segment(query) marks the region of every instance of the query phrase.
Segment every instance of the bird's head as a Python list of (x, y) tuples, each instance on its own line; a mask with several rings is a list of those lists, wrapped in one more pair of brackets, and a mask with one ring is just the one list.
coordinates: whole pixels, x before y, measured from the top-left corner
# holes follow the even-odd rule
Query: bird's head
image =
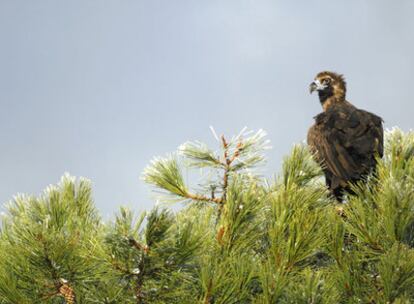
[(309, 87), (310, 93), (317, 91), (322, 104), (333, 96), (336, 101), (341, 101), (345, 100), (346, 90), (346, 83), (344, 78), (342, 75), (332, 72), (324, 71), (317, 74), (314, 80)]

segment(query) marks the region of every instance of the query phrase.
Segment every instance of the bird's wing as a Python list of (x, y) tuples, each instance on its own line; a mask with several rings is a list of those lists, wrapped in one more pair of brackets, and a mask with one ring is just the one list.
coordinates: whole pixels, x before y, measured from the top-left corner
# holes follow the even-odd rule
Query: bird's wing
[(335, 108), (317, 116), (315, 125), (308, 131), (308, 142), (312, 151), (316, 153), (317, 160), (336, 176), (346, 181), (359, 178), (362, 174), (366, 174), (375, 164), (375, 155), (378, 153), (381, 157), (383, 153), (383, 137), (382, 120), (377, 116), (368, 112), (352, 108)]

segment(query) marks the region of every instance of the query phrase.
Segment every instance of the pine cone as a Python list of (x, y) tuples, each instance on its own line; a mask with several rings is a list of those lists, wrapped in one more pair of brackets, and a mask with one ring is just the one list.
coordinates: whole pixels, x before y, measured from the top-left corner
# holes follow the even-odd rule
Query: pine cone
[(69, 304), (75, 304), (76, 302), (75, 293), (72, 287), (70, 287), (66, 280), (62, 279), (60, 281), (61, 284), (59, 288), (59, 294), (64, 298), (66, 303)]

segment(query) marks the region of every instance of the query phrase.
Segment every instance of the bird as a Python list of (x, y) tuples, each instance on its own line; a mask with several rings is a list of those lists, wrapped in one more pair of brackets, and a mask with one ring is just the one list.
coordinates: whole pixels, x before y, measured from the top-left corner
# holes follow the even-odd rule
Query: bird
[(343, 202), (345, 193), (352, 193), (351, 184), (366, 179), (370, 173), (375, 173), (378, 157), (383, 158), (384, 135), (382, 118), (370, 112), (358, 108), (346, 100), (347, 85), (343, 75), (328, 71), (318, 73), (309, 87), (310, 94), (317, 91), (323, 111), (314, 117), (314, 124), (309, 128), (307, 136), (307, 143), (313, 155), (322, 168), (327, 186), (331, 193), (339, 202)]

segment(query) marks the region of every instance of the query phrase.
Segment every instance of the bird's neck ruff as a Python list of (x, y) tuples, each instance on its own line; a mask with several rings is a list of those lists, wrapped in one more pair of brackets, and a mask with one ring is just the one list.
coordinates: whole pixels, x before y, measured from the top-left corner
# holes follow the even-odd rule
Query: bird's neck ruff
[(336, 97), (332, 96), (330, 97), (325, 99), (322, 101), (321, 99), (321, 104), (323, 109), (325, 112), (329, 110), (331, 107), (335, 105), (347, 103), (344, 99), (337, 99)]
[(333, 105), (346, 102), (345, 101), (345, 91), (340, 88), (336, 87), (331, 90), (325, 91), (319, 91), (319, 99), (321, 104), (324, 111), (326, 111)]

